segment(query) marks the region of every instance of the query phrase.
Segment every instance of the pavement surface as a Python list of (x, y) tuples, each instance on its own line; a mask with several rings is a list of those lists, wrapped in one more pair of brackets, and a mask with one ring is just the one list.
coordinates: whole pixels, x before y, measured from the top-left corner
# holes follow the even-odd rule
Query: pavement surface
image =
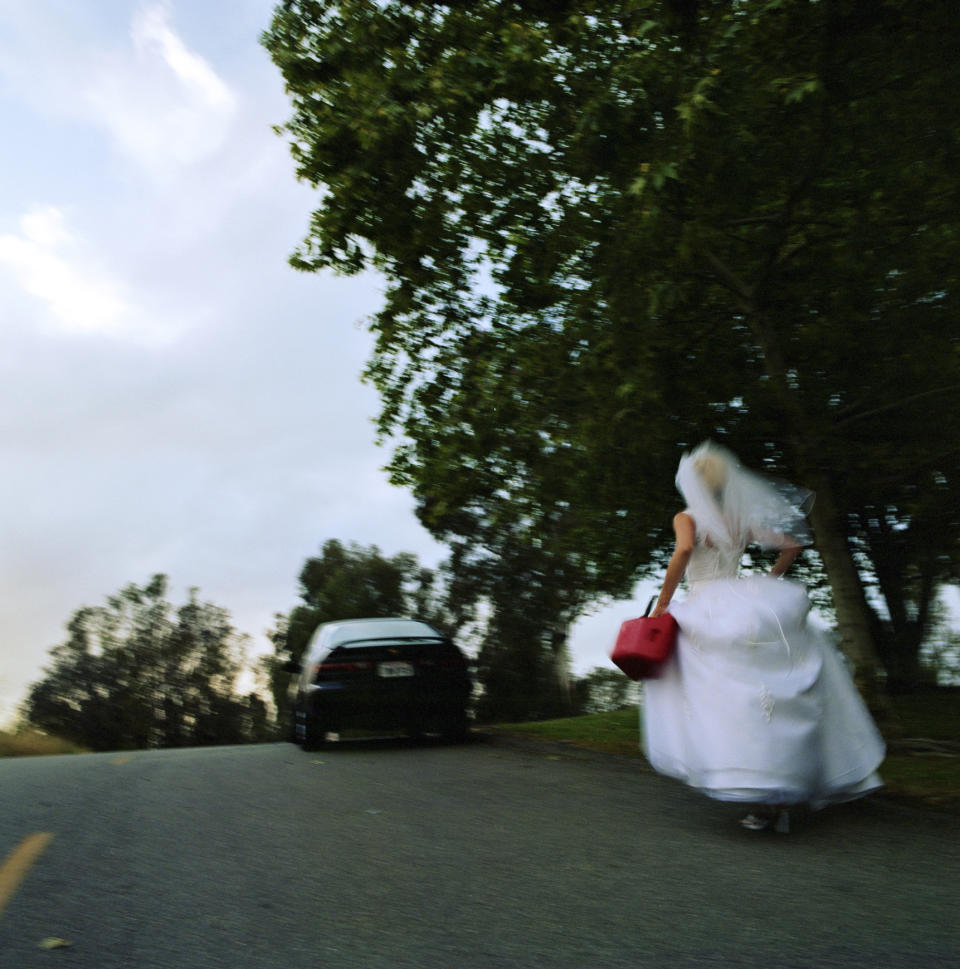
[(740, 829), (737, 808), (709, 801), (629, 760), (513, 743), (478, 740), (462, 746), (399, 742), (341, 743), (308, 754), (289, 744), (0, 760), (0, 968), (60, 967), (84, 969), (447, 969), (711, 967), (925, 969), (960, 966), (957, 884), (960, 873), (960, 819), (874, 798), (795, 818), (789, 836)]

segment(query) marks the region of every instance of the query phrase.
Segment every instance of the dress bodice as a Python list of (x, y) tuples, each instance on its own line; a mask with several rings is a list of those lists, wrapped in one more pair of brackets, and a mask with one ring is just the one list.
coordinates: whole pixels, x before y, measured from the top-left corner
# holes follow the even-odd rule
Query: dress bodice
[(700, 584), (719, 579), (729, 579), (737, 576), (744, 549), (728, 546), (719, 546), (707, 545), (699, 536), (687, 564), (686, 580), (691, 592)]

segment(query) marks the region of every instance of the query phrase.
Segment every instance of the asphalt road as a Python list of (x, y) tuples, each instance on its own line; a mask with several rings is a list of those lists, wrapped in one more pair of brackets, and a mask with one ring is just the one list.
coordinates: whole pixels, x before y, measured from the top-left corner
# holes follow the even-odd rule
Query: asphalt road
[[(745, 832), (736, 824), (737, 810), (703, 799), (631, 762), (581, 758), (475, 742), (462, 747), (398, 744), (341, 745), (310, 754), (286, 744), (0, 761), (0, 908), (2, 969), (281, 969), (567, 969), (710, 967), (856, 967), (960, 967), (960, 820), (872, 799), (799, 819), (789, 836)], [(70, 947), (40, 949), (48, 938), (64, 939)], [(26, 840), (37, 832), (53, 834), (49, 843)], [(34, 845), (35, 860), (23, 862), (23, 845)]]

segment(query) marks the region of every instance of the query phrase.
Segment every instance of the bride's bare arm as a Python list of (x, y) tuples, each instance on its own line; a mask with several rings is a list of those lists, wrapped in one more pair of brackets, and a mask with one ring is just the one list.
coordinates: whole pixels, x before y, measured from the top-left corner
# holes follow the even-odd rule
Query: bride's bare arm
[(663, 586), (656, 604), (650, 613), (650, 617), (656, 617), (665, 612), (684, 573), (695, 543), (695, 521), (689, 514), (682, 512), (674, 516), (673, 523), (675, 535), (675, 548), (668, 565)]
[(800, 554), (803, 548), (798, 544), (789, 536), (785, 536), (785, 543), (781, 548), (780, 554), (778, 558), (771, 569), (771, 574), (775, 576), (780, 576), (786, 573)]
[(786, 573), (800, 554), (803, 546), (791, 535), (768, 530), (752, 532), (749, 537), (750, 543), (756, 543), (767, 549), (774, 548), (780, 548), (780, 553), (771, 570), (771, 575), (780, 576)]

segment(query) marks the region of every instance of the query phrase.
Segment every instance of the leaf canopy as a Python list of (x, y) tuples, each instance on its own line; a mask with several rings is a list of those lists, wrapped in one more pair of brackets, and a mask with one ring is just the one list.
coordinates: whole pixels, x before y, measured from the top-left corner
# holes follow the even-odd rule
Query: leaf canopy
[(372, 323), (377, 345), (367, 373), (382, 396), (380, 435), (394, 442), (391, 477), (414, 491), (423, 523), (471, 562), (526, 561), (526, 580), (540, 576), (552, 609), (566, 621), (596, 595), (625, 593), (640, 574), (656, 567), (675, 500), (670, 484), (679, 450), (708, 435), (724, 439), (749, 462), (818, 487), (837, 510), (821, 527), (837, 529), (868, 570), (892, 530), (903, 558), (889, 563), (887, 587), (905, 590), (916, 575), (955, 576), (960, 538), (957, 301), (960, 126), (958, 24), (949, 6), (934, 0), (598, 0), (585, 4), (482, 0), (467, 5), (393, 0), (290, 1), (279, 5), (264, 42), (285, 77), (294, 112), (287, 126), (299, 175), (322, 193), (304, 242), (291, 261), (301, 269), (378, 270), (387, 282), (384, 304)]

